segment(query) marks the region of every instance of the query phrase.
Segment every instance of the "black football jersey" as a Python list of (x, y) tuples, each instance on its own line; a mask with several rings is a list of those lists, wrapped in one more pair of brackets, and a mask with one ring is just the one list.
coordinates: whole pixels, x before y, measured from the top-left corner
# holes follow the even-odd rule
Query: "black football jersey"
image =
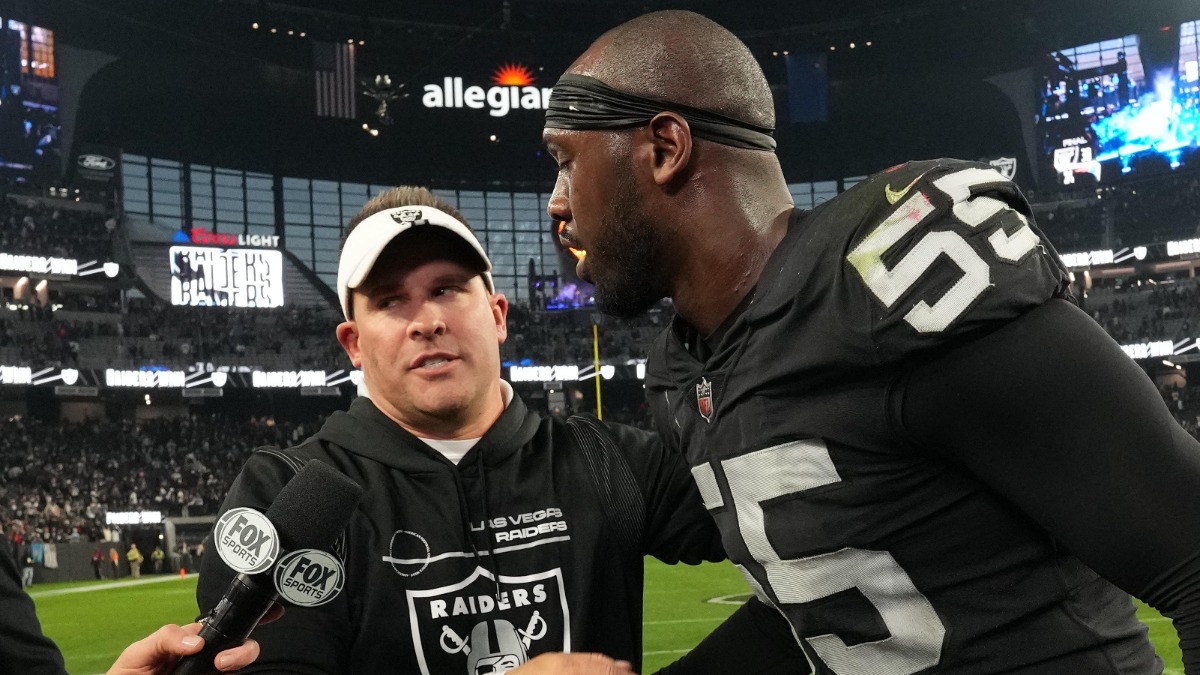
[(872, 177), (810, 212), (797, 211), (746, 305), (715, 342), (698, 351), (694, 331), (679, 319), (655, 343), (646, 382), (659, 430), (685, 453), (708, 509), (718, 522), (726, 549), (759, 598), (783, 614), (816, 673), (895, 675), (918, 673), (1159, 673), (1162, 669), (1128, 596), (1084, 565), (1039, 525), (969, 472), (898, 431), (890, 391), (903, 373), (1067, 293), (1069, 273), (1033, 221), (1029, 207), (1014, 185), (990, 166), (948, 159), (909, 163)]

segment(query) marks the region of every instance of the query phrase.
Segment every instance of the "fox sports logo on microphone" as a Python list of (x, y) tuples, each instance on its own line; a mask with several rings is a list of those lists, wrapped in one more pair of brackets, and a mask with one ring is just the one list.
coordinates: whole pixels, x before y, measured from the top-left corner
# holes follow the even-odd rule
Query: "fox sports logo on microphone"
[(253, 509), (243, 507), (229, 510), (218, 521), (214, 529), (213, 541), (221, 558), (230, 568), (240, 573), (255, 574), (268, 570), (278, 557), (280, 550), (279, 538), (274, 526), (265, 515)]
[(345, 570), (340, 560), (331, 554), (317, 549), (300, 549), (284, 556), (279, 562), (274, 575), (275, 586), (281, 598), (297, 606), (311, 607), (325, 604), (338, 595), (344, 586), (345, 578)]

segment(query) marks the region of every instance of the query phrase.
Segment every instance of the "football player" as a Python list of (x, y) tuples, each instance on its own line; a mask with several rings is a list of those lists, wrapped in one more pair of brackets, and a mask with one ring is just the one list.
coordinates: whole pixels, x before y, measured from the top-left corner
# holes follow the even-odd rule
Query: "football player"
[[(811, 211), (795, 210), (774, 149), (772, 96), (761, 70), (746, 46), (719, 25), (691, 12), (669, 11), (643, 15), (604, 34), (566, 71), (551, 96), (543, 139), (560, 167), (548, 214), (564, 223), (563, 243), (587, 253), (578, 266), (604, 312), (631, 316), (670, 296), (678, 315), (652, 351), (646, 382), (659, 430), (683, 451), (730, 554), (762, 603), (761, 633), (800, 647), (815, 673), (1158, 673), (1163, 670), (1129, 597), (1135, 595), (1175, 620), (1188, 674), (1200, 671), (1200, 445), (1175, 423), (1152, 382), (1069, 297), (1069, 272), (1034, 223), (1029, 206), (1013, 184), (988, 165), (949, 160), (911, 162), (876, 175)], [(713, 641), (736, 642), (738, 649), (699, 648), (708, 667), (724, 662), (728, 673), (768, 672), (758, 659), (770, 651), (728, 629)]]

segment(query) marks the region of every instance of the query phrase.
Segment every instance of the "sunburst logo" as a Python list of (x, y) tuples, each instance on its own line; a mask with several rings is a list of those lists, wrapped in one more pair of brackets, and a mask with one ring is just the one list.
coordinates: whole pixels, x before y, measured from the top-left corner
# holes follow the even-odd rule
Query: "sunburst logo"
[[(584, 259), (586, 255), (586, 251), (584, 250), (567, 247), (567, 250), (578, 260)], [(565, 221), (557, 221), (557, 226), (555, 232), (556, 237), (561, 234), (565, 227)]]
[(493, 75), (493, 81), (496, 85), (503, 86), (516, 86), (520, 87), (533, 85), (534, 79), (534, 75), (532, 70), (523, 65), (515, 63), (507, 63), (498, 68)]

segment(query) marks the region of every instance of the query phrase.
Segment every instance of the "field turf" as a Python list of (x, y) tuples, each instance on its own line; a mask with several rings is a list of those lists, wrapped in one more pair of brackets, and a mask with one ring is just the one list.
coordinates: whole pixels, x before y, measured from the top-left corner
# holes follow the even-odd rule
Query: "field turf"
[[(194, 597), (196, 576), (181, 580), (177, 577), (142, 577), (147, 583), (132, 585), (109, 581), (37, 585), (32, 591), (45, 632), (55, 640), (66, 655), (67, 671), (73, 675), (103, 673), (125, 646), (167, 623), (187, 623), (196, 613)], [(682, 655), (731, 613), (746, 596), (747, 586), (733, 567), (727, 564), (671, 567), (649, 560), (646, 565), (644, 673), (650, 673)], [(1147, 607), (1140, 607), (1139, 616), (1150, 628), (1150, 636), (1166, 665), (1166, 675), (1183, 675), (1174, 629), (1168, 621)]]

